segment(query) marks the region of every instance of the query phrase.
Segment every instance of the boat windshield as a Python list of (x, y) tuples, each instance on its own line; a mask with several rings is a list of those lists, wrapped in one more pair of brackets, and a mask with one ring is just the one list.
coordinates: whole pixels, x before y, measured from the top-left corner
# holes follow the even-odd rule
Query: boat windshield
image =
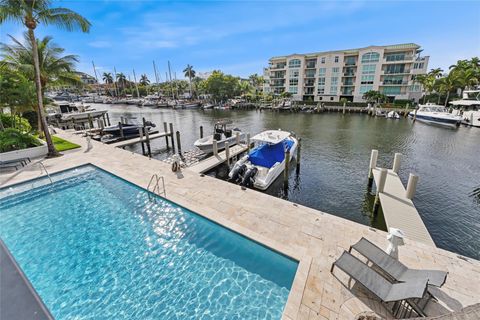
[(445, 107), (439, 106), (427, 106), (426, 107), (422, 107), (418, 110), (420, 111), (429, 112), (446, 112), (446, 111)]

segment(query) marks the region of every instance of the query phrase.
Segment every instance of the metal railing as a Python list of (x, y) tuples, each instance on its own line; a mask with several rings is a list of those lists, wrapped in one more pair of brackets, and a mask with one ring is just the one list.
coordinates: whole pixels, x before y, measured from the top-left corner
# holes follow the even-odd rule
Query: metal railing
[(50, 184), (53, 184), (53, 182), (49, 173), (44, 165), (42, 161), (38, 161), (37, 164), (39, 164), (43, 169), (48, 177), (50, 181)]
[[(163, 195), (166, 199), (166, 191), (165, 187), (164, 178), (163, 176), (158, 176), (157, 174), (153, 174), (149, 182), (147, 187), (147, 191), (159, 195)], [(162, 183), (162, 187), (163, 191), (161, 193), (160, 188), (160, 180)], [(149, 188), (154, 187), (151, 189)]]

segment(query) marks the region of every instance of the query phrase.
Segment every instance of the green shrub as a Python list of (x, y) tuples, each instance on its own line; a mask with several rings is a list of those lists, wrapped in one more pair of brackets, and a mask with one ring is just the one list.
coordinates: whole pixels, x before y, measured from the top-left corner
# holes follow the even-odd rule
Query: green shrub
[(19, 150), (37, 146), (40, 146), (41, 144), (35, 137), (27, 133), (24, 133), (17, 129), (12, 128), (8, 128), (0, 132), (0, 152), (5, 152)]
[(5, 114), (1, 113), (0, 115), (0, 119), (3, 124), (4, 128), (14, 128), (18, 129), (23, 132), (29, 132), (33, 129), (32, 128), (28, 120), (18, 115), (13, 116), (12, 114)]

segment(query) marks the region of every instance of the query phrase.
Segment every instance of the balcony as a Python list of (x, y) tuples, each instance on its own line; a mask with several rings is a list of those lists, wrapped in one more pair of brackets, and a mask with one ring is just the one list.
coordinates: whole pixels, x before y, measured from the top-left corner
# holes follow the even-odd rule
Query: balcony
[(356, 84), (352, 83), (343, 83), (342, 86), (353, 86)]
[(349, 72), (345, 73), (343, 73), (343, 76), (346, 77), (355, 77), (355, 73)]
[(410, 74), (410, 69), (407, 69), (403, 70), (382, 70), (382, 74), (389, 74), (387, 75), (396, 74), (398, 75), (403, 74)]
[(316, 67), (316, 63), (307, 63), (305, 67), (307, 69), (315, 69)]
[(383, 81), (382, 84), (383, 86), (387, 86), (391, 85), (393, 86), (404, 85), (408, 85), (408, 82), (406, 81)]

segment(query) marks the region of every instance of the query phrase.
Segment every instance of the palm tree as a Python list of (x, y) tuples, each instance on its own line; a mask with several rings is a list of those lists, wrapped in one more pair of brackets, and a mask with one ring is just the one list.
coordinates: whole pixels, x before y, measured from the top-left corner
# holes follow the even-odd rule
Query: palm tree
[(58, 153), (55, 148), (49, 132), (44, 111), (41, 78), (40, 67), (37, 44), (34, 31), (39, 23), (46, 25), (54, 25), (68, 31), (71, 31), (79, 29), (83, 32), (88, 32), (91, 26), (90, 22), (76, 12), (66, 8), (52, 8), (50, 0), (0, 0), (0, 25), (6, 21), (12, 21), (24, 24), (27, 29), (32, 51), (38, 106), (37, 110), (48, 147), (48, 156), (56, 156)]
[(147, 86), (149, 83), (150, 85), (150, 80), (148, 78), (146, 74), (142, 74), (140, 79), (139, 81), (140, 85)]
[(188, 64), (187, 63), (187, 67), (183, 70), (185, 77), (188, 77), (189, 81), (190, 91), (190, 97), (192, 97), (192, 78), (194, 78), (196, 73), (193, 69), (193, 66), (192, 66)]
[[(74, 55), (61, 55), (65, 50), (52, 42), (52, 37), (47, 36), (42, 39), (36, 39), (37, 54), (39, 65), (39, 75), (41, 88), (44, 88), (51, 84), (81, 84), (79, 77), (74, 72), (75, 63), (78, 62), (78, 57)], [(13, 37), (9, 36), (13, 43), (12, 45), (0, 44), (1, 55), (3, 60), (2, 64), (11, 70), (16, 70), (33, 82), (36, 77), (35, 67), (33, 63), (32, 50), (33, 50), (28, 33), (24, 33), (24, 44)], [(46, 140), (48, 128), (43, 122), (39, 113), (38, 117), (39, 123), (39, 131), (44, 125), (46, 129), (44, 132)], [(41, 92), (42, 104), (44, 99), (43, 92)]]
[(120, 72), (121, 73), (117, 73), (116, 76), (117, 83), (120, 84), (120, 88), (123, 90), (126, 84), (126, 76), (125, 74)]
[(455, 73), (450, 72), (448, 75), (442, 78), (438, 79), (438, 86), (439, 92), (446, 94), (445, 104), (443, 105), (447, 106), (451, 92), (458, 88), (459, 80)]
[(103, 81), (107, 84), (112, 84), (113, 82), (113, 77), (111, 73), (104, 72), (103, 75)]

